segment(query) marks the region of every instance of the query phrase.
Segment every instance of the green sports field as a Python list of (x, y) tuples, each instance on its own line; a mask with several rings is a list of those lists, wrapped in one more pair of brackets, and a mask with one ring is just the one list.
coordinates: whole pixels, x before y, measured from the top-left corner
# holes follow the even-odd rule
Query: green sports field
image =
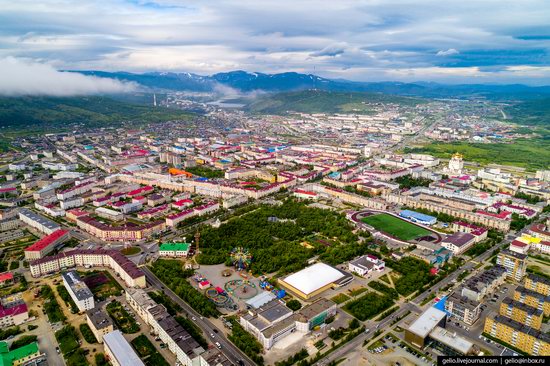
[(412, 224), (388, 214), (378, 214), (369, 216), (362, 219), (363, 222), (377, 229), (404, 241), (408, 241), (419, 237), (429, 235), (430, 231)]

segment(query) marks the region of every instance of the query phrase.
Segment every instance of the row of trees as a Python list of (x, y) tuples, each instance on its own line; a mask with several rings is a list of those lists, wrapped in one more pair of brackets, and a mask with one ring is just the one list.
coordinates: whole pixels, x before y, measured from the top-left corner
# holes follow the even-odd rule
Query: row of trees
[(232, 332), (227, 338), (249, 357), (258, 365), (263, 366), (264, 362), (263, 356), (261, 356), (263, 349), (262, 345), (257, 341), (255, 337), (246, 331), (244, 329), (237, 321), (232, 321)]
[(149, 267), (153, 273), (177, 295), (203, 316), (211, 317), (219, 317), (219, 312), (214, 303), (201, 293), (194, 288), (187, 282), (187, 278), (193, 274), (193, 271), (187, 271), (183, 270), (181, 262), (174, 260), (165, 260), (159, 259)]

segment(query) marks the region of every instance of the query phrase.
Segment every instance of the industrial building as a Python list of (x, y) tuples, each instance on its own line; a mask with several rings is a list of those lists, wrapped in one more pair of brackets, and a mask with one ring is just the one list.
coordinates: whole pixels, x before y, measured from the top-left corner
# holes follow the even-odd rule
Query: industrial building
[(105, 353), (108, 359), (113, 366), (145, 366), (145, 365), (138, 356), (119, 330), (116, 330), (107, 334), (103, 337)]
[(348, 284), (352, 281), (353, 276), (327, 264), (321, 263), (317, 263), (300, 271), (278, 280), (280, 286), (304, 300), (309, 300), (322, 293), (332, 287), (337, 286), (343, 286)]
[(62, 277), (64, 285), (68, 292), (80, 311), (80, 312), (84, 312), (92, 309), (95, 307), (93, 295), (91, 291), (87, 286), (80, 278), (80, 277), (76, 271), (71, 271), (62, 273)]

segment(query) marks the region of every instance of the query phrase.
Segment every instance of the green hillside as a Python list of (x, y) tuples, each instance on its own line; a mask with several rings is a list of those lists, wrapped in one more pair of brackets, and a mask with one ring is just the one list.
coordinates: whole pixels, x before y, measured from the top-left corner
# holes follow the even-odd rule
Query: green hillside
[(546, 169), (550, 168), (550, 138), (544, 137), (545, 138), (527, 139), (521, 139), (517, 140), (512, 143), (503, 143), (487, 144), (462, 142), (452, 143), (432, 143), (421, 147), (407, 148), (403, 152), (422, 153), (427, 153), (443, 158), (450, 158), (454, 152), (458, 152), (464, 155), (465, 160), (479, 163), (484, 165), (493, 163), (496, 164), (511, 165), (525, 168), (529, 170)]
[(263, 95), (248, 104), (246, 108), (253, 113), (276, 114), (287, 114), (291, 112), (314, 113), (352, 113), (369, 114), (373, 112), (366, 103), (393, 103), (407, 105), (413, 105), (424, 103), (424, 99), (398, 96), (374, 93), (350, 92), (338, 92), (318, 90), (304, 90), (306, 91), (289, 92)]
[(130, 103), (119, 101), (107, 97), (94, 96), (90, 97), (22, 97), (12, 98), (4, 97), (0, 98), (0, 128), (19, 129), (30, 128), (34, 130), (55, 130), (61, 128), (67, 128), (72, 124), (84, 124), (89, 127), (117, 126), (124, 122), (133, 121), (137, 124), (189, 118), (191, 114), (184, 112), (160, 107), (154, 108), (150, 106)]

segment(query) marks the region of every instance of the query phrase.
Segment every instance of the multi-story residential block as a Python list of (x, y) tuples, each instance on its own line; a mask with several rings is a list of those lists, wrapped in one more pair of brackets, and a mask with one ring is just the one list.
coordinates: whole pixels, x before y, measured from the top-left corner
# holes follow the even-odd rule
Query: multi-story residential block
[(120, 331), (121, 330), (116, 330), (107, 334), (103, 337), (105, 354), (113, 366), (146, 366), (144, 364)]
[(70, 271), (62, 273), (63, 283), (68, 292), (80, 311), (80, 312), (84, 312), (93, 309), (95, 306), (93, 294), (86, 284), (80, 279), (80, 277), (76, 271)]
[(96, 308), (86, 311), (86, 317), (87, 323), (94, 334), (99, 343), (103, 343), (103, 337), (114, 330), (113, 323), (109, 316), (104, 312), (101, 309)]
[(461, 291), (461, 295), (473, 301), (479, 302), (484, 298), (489, 296), (495, 292), (498, 287), (505, 283), (507, 273), (505, 268), (497, 265), (483, 272), (468, 279), (464, 284)]
[(70, 238), (70, 231), (61, 229), (56, 231), (51, 234), (44, 237), (28, 247), (24, 250), (25, 258), (28, 261), (39, 259), (44, 257), (53, 251), (62, 243)]
[(543, 311), (544, 315), (546, 316), (550, 315), (550, 296), (546, 296), (537, 292), (528, 289), (520, 286), (515, 289), (513, 296), (513, 299), (520, 302), (535, 308)]
[(147, 310), (149, 323), (153, 332), (158, 335), (162, 342), (166, 344), (169, 350), (176, 355), (176, 359), (183, 365), (192, 366), (195, 359), (199, 360), (199, 355), (205, 351), (192, 336), (169, 314), (163, 305), (157, 305)]
[(503, 266), (506, 270), (507, 274), (507, 278), (520, 282), (523, 278), (526, 272), (527, 265), (526, 260), (527, 256), (526, 255), (508, 250), (503, 250), (498, 253), (497, 258), (497, 264)]
[(97, 237), (103, 240), (110, 241), (138, 241), (150, 237), (154, 234), (159, 232), (165, 229), (166, 225), (164, 220), (157, 221), (140, 225), (127, 225), (113, 226), (102, 223), (98, 221), (94, 218), (89, 216), (85, 216), (77, 218), (77, 224), (80, 228)]
[(56, 231), (61, 229), (60, 225), (51, 220), (30, 210), (26, 208), (21, 208), (19, 211), (19, 219), (24, 223), (48, 235)]
[(484, 332), (491, 336), (511, 345), (520, 350), (531, 355), (540, 356), (546, 356), (550, 355), (550, 337), (546, 334), (502, 315), (487, 316), (484, 327)]
[(550, 280), (544, 277), (534, 274), (527, 274), (524, 281), (524, 287), (529, 290), (534, 291), (545, 296), (550, 296)]
[(463, 322), (469, 325), (473, 325), (479, 318), (481, 313), (481, 303), (470, 299), (466, 297), (462, 296), (460, 291), (456, 291), (451, 294), (446, 300), (445, 305), (445, 310), (449, 313), (454, 317)]
[(61, 271), (63, 269), (75, 267), (105, 267), (110, 268), (130, 287), (146, 287), (146, 282), (144, 273), (131, 261), (118, 251), (114, 250), (95, 249), (91, 250), (78, 249), (65, 252), (39, 259), (31, 262), (29, 268), (32, 276), (37, 277)]
[(518, 322), (526, 325), (535, 329), (540, 330), (542, 324), (543, 318), (543, 311), (520, 302), (507, 297), (502, 302), (500, 306), (499, 313)]

